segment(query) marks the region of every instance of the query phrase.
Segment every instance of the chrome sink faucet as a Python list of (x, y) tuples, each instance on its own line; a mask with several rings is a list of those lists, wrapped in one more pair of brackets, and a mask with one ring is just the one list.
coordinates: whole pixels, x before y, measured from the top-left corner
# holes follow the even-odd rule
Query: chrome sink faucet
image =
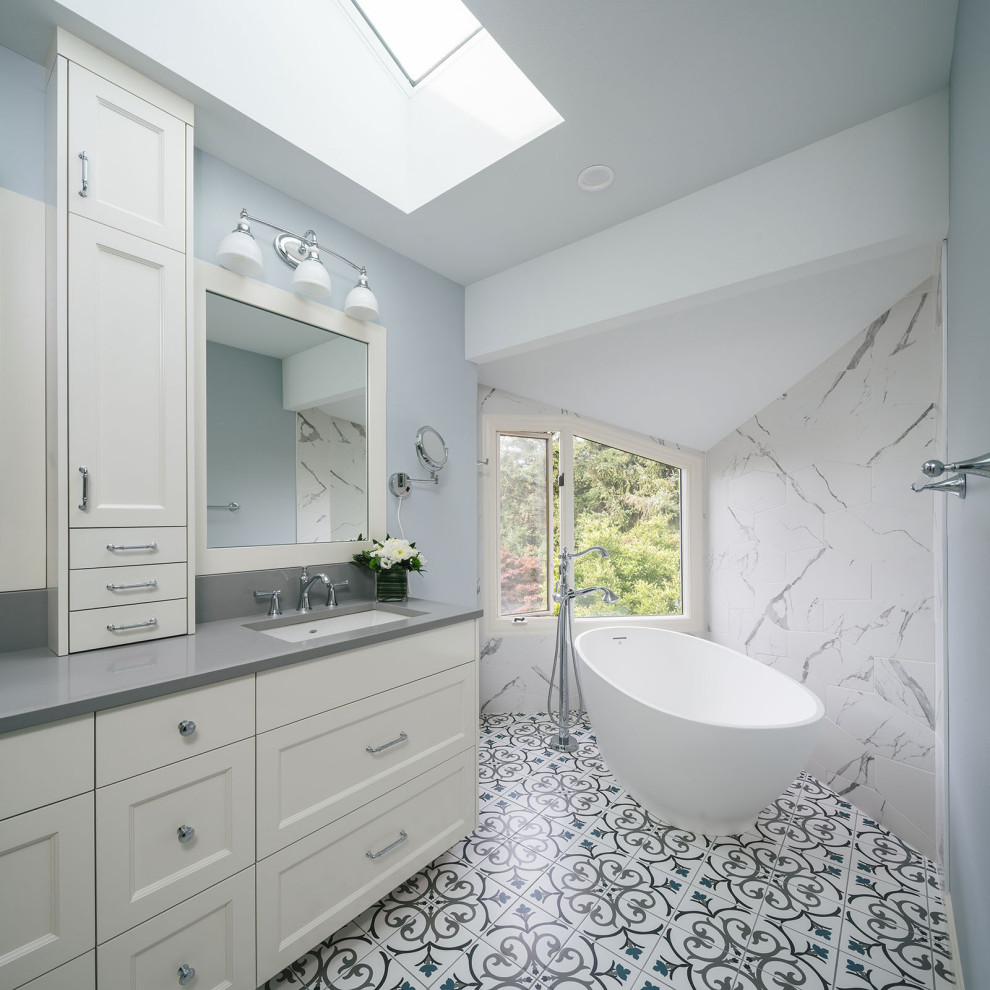
[(349, 580), (335, 582), (327, 580), (327, 594), (326, 607), (336, 607), (338, 604), (336, 597), (336, 592), (338, 588), (349, 588)]
[(254, 597), (257, 599), (268, 599), (269, 603), (268, 616), (281, 616), (282, 612), (280, 600), (281, 593), (281, 589), (276, 589), (272, 591), (264, 591), (254, 590)]
[(309, 593), (311, 586), (316, 582), (322, 580), (326, 586), (331, 587), (329, 580), (324, 573), (318, 573), (311, 577), (308, 574), (307, 566), (303, 566), (300, 577), (299, 594), (299, 599), (297, 607), (297, 611), (302, 612), (308, 612), (312, 610), (310, 602)]

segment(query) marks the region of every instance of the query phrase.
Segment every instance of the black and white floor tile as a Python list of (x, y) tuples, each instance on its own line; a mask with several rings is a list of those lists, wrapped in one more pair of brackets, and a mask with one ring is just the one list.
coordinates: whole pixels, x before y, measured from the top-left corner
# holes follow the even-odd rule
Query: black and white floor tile
[(574, 730), (580, 746), (572, 755), (546, 749), (549, 721), (545, 715), (491, 715), (482, 719), (480, 751), (480, 819), (478, 829), (264, 986), (268, 990), (712, 990), (947, 990), (955, 985), (938, 868), (810, 776), (801, 775), (744, 835), (707, 837), (673, 827), (644, 811), (608, 771), (587, 724)]

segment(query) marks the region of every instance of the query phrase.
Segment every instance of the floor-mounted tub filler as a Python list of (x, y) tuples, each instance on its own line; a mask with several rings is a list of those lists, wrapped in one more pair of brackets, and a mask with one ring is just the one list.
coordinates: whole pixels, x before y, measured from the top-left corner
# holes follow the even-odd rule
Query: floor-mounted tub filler
[[(579, 746), (571, 731), (581, 714), (571, 710), (570, 672), (574, 672), (579, 701), (579, 709), (583, 707), (580, 677), (576, 664), (573, 633), (573, 607), (576, 598), (600, 592), (605, 603), (613, 604), (619, 600), (617, 595), (609, 589), (599, 585), (574, 590), (571, 584), (571, 566), (574, 561), (592, 552), (598, 553), (602, 559), (609, 559), (609, 554), (603, 547), (594, 546), (585, 550), (571, 553), (563, 547), (558, 557), (558, 579), (552, 600), (559, 605), (554, 658), (548, 687), (547, 710), (556, 720), (556, 730), (548, 737), (547, 744), (550, 749), (560, 752), (574, 753)], [(556, 708), (553, 695), (557, 693)]]
[(575, 639), (585, 703), (604, 759), (620, 782), (645, 808), (671, 824), (702, 834), (735, 834), (750, 828), (761, 810), (793, 781), (810, 755), (825, 707), (809, 689), (758, 661), (723, 646), (682, 633), (637, 626), (611, 626), (582, 633)]

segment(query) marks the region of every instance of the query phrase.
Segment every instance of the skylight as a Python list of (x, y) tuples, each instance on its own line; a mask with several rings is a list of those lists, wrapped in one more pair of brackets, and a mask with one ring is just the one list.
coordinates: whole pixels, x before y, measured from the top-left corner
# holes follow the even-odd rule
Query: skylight
[(416, 86), (449, 57), (482, 30), (482, 26), (460, 0), (353, 0), (354, 4), (412, 86)]

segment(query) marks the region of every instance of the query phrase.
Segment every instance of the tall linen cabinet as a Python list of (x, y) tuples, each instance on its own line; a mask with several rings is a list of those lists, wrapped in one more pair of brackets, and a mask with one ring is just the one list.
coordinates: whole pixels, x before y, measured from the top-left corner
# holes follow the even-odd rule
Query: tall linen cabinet
[(191, 477), (191, 278), (193, 105), (59, 28), (53, 44), (46, 95), (47, 285), (46, 310), (49, 644), (58, 655), (194, 631)]

